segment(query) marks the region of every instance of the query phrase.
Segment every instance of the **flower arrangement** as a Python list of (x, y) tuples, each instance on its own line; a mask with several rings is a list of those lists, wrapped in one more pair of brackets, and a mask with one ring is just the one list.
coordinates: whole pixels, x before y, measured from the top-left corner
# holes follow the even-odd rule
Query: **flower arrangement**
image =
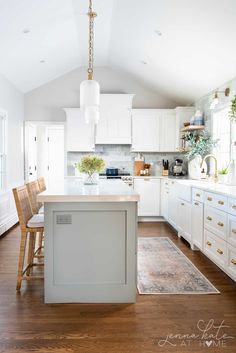
[(76, 164), (77, 169), (82, 173), (87, 173), (90, 175), (97, 172), (98, 173), (105, 169), (105, 162), (101, 157), (94, 155), (87, 155), (83, 157), (82, 157), (80, 161)]
[(229, 118), (232, 122), (236, 123), (236, 94), (233, 99), (231, 101), (230, 109), (228, 114)]
[(219, 140), (213, 140), (211, 136), (208, 132), (204, 131), (203, 132), (199, 134), (199, 133), (195, 131), (193, 132), (186, 132), (183, 137), (183, 139), (187, 142), (190, 149), (191, 150), (187, 152), (186, 156), (189, 161), (197, 155), (204, 156), (211, 152), (211, 149), (217, 145), (218, 141)]

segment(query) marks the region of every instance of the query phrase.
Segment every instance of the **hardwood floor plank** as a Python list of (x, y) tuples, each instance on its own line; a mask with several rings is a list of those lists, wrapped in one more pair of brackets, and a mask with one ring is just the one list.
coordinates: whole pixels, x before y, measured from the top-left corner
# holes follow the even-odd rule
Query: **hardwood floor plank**
[(178, 238), (174, 230), (164, 222), (161, 223), (145, 223), (139, 224), (139, 236), (168, 236), (211, 282), (220, 290), (221, 295), (138, 295), (136, 304), (112, 304), (64, 304), (44, 305), (43, 300), (43, 281), (39, 280), (23, 284), (21, 294), (16, 294), (15, 288), (20, 232), (18, 227), (14, 228), (5, 237), (0, 239), (0, 352), (8, 353), (29, 352), (52, 353), (64, 353), (68, 352), (89, 353), (153, 353), (157, 352), (166, 353), (170, 352), (181, 353), (204, 353), (210, 351), (218, 353), (236, 351), (236, 338), (226, 340), (225, 346), (209, 347), (204, 346), (200, 337), (191, 340), (190, 346), (185, 338), (172, 340), (176, 347), (166, 343), (162, 348), (159, 344), (168, 334), (181, 335), (200, 334), (197, 325), (199, 320), (203, 320), (206, 325), (212, 318), (217, 326), (224, 320), (228, 327), (223, 330), (227, 335), (236, 336), (236, 285), (229, 277), (201, 253), (197, 251), (193, 252), (185, 241)]

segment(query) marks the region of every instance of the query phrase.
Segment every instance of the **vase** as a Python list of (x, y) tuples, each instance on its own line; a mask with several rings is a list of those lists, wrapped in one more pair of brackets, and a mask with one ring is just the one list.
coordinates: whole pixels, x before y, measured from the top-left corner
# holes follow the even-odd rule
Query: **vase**
[(227, 184), (228, 180), (228, 174), (220, 174), (219, 173), (218, 178), (219, 183), (223, 184)]
[(93, 173), (83, 173), (82, 176), (82, 180), (84, 185), (94, 185), (98, 184), (99, 178), (99, 173), (95, 172)]
[(203, 168), (206, 174), (207, 172), (207, 165), (205, 161), (201, 169), (202, 158), (200, 155), (196, 155), (190, 162), (189, 160), (188, 167), (188, 174), (190, 178), (190, 179), (194, 179), (199, 180), (201, 179), (201, 172)]

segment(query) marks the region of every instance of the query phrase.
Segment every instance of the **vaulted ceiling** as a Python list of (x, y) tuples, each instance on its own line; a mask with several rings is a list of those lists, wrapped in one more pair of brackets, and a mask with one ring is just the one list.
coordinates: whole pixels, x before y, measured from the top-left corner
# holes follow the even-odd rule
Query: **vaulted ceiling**
[[(107, 66), (119, 68), (125, 72), (129, 72), (142, 82), (164, 95), (181, 104), (188, 104), (232, 78), (236, 75), (236, 48), (235, 44), (236, 26), (236, 0), (226, 0), (222, 1), (208, 0), (94, 0), (94, 8), (97, 12), (98, 16), (95, 21), (95, 66)], [(22, 91), (27, 92), (80, 66), (87, 66), (87, 42), (88, 20), (86, 15), (88, 6), (88, 0), (0, 0), (0, 44), (1, 48), (0, 63), (0, 72), (4, 75)]]

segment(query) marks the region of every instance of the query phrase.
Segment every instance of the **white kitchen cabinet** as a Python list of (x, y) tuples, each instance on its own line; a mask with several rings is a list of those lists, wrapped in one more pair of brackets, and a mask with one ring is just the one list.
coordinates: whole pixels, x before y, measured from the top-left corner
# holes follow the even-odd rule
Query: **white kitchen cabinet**
[(169, 185), (168, 202), (168, 221), (176, 230), (177, 228), (177, 214), (178, 210), (177, 201), (177, 197), (176, 182), (172, 180), (173, 181), (169, 181)]
[(160, 131), (160, 119), (157, 110), (153, 109), (133, 109), (132, 112), (132, 152), (155, 152), (159, 151), (160, 147), (160, 137), (159, 139)]
[(165, 220), (168, 220), (168, 205), (169, 187), (169, 181), (167, 180), (162, 179), (161, 182), (161, 216), (165, 218)]
[(164, 109), (166, 110), (159, 110), (160, 128), (160, 152), (176, 152), (177, 150), (178, 144), (178, 140), (176, 132), (178, 128), (176, 122), (176, 115), (174, 111), (175, 110), (168, 109)]
[(96, 138), (95, 140), (96, 144), (131, 144), (131, 114), (133, 95), (131, 94), (101, 94), (100, 99), (100, 116), (99, 121), (96, 127)]
[(177, 203), (178, 205), (178, 217), (177, 221), (178, 231), (179, 236), (180, 236), (187, 240), (190, 244), (192, 247), (191, 230), (191, 203), (179, 198), (178, 199)]
[(149, 217), (154, 216), (160, 216), (160, 179), (154, 178), (144, 177), (146, 178), (135, 178), (134, 181), (134, 189), (140, 196), (140, 200), (138, 204), (138, 216), (145, 216)]
[(192, 241), (194, 245), (198, 247), (198, 249), (203, 250), (203, 216), (204, 210), (203, 205), (201, 202), (194, 200), (193, 201), (192, 206), (191, 227)]
[(73, 152), (93, 152), (95, 149), (95, 143), (94, 124), (87, 124), (79, 108), (67, 108), (63, 110), (65, 110), (66, 114), (66, 150)]

